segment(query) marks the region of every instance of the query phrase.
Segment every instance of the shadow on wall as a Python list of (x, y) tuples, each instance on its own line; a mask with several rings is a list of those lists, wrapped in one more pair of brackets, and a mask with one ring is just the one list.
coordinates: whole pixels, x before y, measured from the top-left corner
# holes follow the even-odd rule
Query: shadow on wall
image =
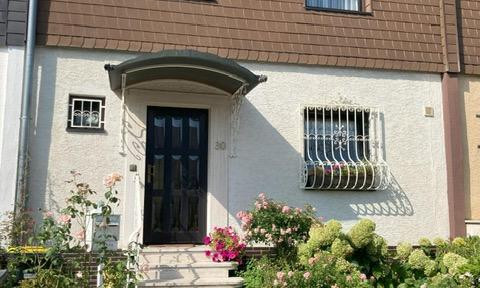
[[(51, 82), (51, 79), (56, 79), (57, 73), (57, 61), (45, 62), (41, 65), (36, 65), (36, 74), (33, 81), (38, 85), (33, 85), (34, 88), (32, 93), (35, 97), (32, 104), (35, 109), (32, 113), (34, 120), (30, 127), (30, 144), (29, 181), (29, 196), (27, 205), (35, 211), (40, 209), (55, 210), (59, 210), (60, 206), (57, 200), (53, 195), (53, 191), (52, 184), (54, 180), (49, 173), (48, 166), (50, 155), (50, 149), (52, 141), (53, 119), (56, 89), (55, 84)], [(33, 190), (40, 187), (45, 187), (45, 189)]]
[[(305, 190), (300, 188), (300, 182), (302, 155), (278, 132), (282, 130), (302, 138), (302, 135), (290, 121), (286, 127), (274, 127), (256, 108), (247, 98), (242, 106), (242, 123), (238, 140), (238, 157), (230, 160), (230, 170), (229, 211), (233, 219), (236, 212), (250, 207), (258, 193), (263, 192), (269, 197), (280, 201), (284, 201), (293, 206), (302, 206), (307, 203), (315, 207), (318, 215), (326, 219), (355, 220), (362, 216), (410, 216), (414, 214), (413, 205), (402, 188), (392, 175), (391, 182), (384, 191), (331, 191)], [(299, 107), (290, 107), (291, 110)]]
[[(125, 138), (123, 139), (126, 151), (134, 158), (139, 161), (145, 158), (146, 145), (145, 141), (146, 137), (146, 131), (145, 124), (138, 120), (138, 115), (136, 116), (129, 108), (127, 102), (129, 97), (127, 96), (126, 106), (125, 113)], [(132, 139), (129, 143), (126, 139)]]

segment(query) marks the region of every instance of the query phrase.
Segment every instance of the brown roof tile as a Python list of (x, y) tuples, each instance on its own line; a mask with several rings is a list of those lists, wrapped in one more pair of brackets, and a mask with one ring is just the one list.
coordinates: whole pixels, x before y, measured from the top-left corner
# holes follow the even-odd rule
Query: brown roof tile
[[(205, 1), (159, 0), (117, 1), (109, 0), (41, 0), (39, 15), (39, 41), (44, 45), (124, 50), (148, 52), (185, 47), (213, 53), (233, 59), (318, 65), (336, 65), (350, 67), (363, 67), (443, 72), (446, 68), (455, 69), (455, 57), (449, 55), (459, 48), (456, 42), (455, 0), (442, 0), (443, 6), (436, 0), (372, 0), (373, 15), (362, 15), (309, 11), (305, 9), (303, 0), (284, 0), (280, 1), (262, 0), (219, 0), (215, 3)], [(465, 15), (462, 31), (465, 38), (465, 56), (478, 52), (475, 48), (480, 46), (478, 27), (480, 20), (480, 6), (477, 0), (461, 0), (461, 8)], [(442, 34), (445, 38), (448, 46), (442, 46)], [(480, 65), (476, 63), (465, 62), (466, 65)], [(448, 50), (444, 57), (444, 47)]]

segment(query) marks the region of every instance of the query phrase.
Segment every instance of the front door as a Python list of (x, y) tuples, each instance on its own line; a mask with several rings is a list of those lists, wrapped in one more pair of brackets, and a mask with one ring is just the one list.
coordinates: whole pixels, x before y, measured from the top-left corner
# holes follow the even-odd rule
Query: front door
[(190, 243), (199, 245), (206, 233), (207, 162), (208, 138), (208, 110), (200, 109), (166, 108), (160, 107), (147, 107), (147, 114), (146, 156), (144, 238), (144, 244)]

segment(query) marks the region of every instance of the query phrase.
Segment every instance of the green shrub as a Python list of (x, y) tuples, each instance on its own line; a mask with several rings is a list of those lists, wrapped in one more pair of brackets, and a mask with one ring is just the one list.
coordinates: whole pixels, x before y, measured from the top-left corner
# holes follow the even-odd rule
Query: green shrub
[[(452, 242), (438, 238), (431, 241), (425, 237), (418, 241), (420, 248), (414, 249), (410, 243), (403, 242), (398, 244), (396, 251), (388, 253), (386, 240), (375, 233), (375, 224), (372, 220), (362, 219), (347, 232), (343, 232), (341, 222), (331, 220), (323, 224), (317, 221), (312, 221), (306, 242), (299, 239), (294, 242), (298, 251), (298, 258), (286, 258), (281, 256), (273, 259), (267, 257), (249, 262), (246, 271), (242, 272), (247, 287), (322, 287), (333, 288), (346, 287), (417, 288), (465, 288), (480, 287), (480, 237), (455, 238)], [(258, 199), (256, 204), (263, 205)]]

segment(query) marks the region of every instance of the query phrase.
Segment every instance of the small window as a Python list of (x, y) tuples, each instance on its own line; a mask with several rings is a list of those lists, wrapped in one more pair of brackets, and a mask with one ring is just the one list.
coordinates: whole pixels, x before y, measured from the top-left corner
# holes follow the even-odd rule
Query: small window
[(105, 98), (99, 97), (75, 96), (71, 95), (69, 100), (69, 104), (68, 121), (67, 129), (74, 130), (97, 131), (103, 131), (104, 127)]
[(362, 7), (363, 1), (361, 0), (306, 0), (306, 6), (307, 8), (318, 9), (328, 10), (351, 11), (355, 11), (359, 12), (363, 11)]
[(380, 113), (376, 109), (347, 106), (324, 106), (322, 107), (305, 107), (304, 112), (304, 161), (303, 184), (304, 188), (309, 189), (340, 190), (377, 190), (385, 183), (386, 165), (382, 158), (380, 130)]

